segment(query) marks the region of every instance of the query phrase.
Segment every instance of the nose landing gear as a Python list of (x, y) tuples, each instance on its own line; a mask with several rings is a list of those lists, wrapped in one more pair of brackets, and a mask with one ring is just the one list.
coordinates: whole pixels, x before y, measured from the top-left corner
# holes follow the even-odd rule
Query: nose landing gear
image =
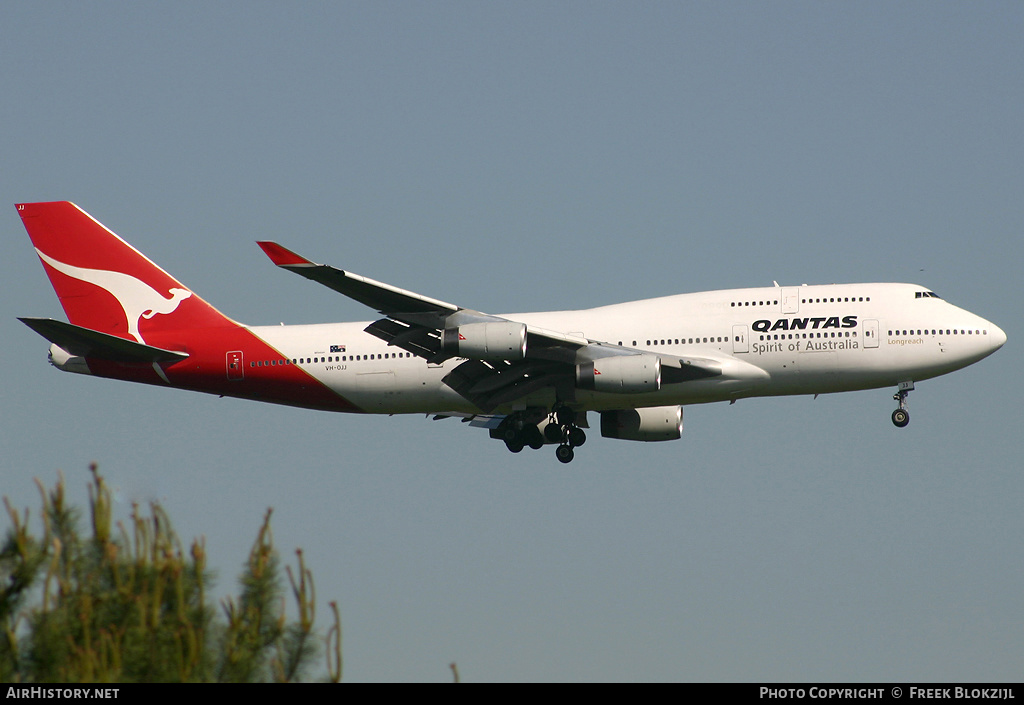
[(910, 417), (908, 409), (908, 398), (910, 391), (914, 391), (914, 382), (899, 382), (899, 391), (893, 397), (899, 404), (899, 408), (892, 413), (892, 421), (895, 426), (899, 428), (903, 428), (909, 424)]

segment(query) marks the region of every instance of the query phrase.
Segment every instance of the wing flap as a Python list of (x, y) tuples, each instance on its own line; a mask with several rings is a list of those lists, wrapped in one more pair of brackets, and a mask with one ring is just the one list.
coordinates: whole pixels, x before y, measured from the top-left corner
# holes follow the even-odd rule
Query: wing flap
[(486, 362), (479, 360), (467, 360), (456, 367), (442, 380), (457, 393), (488, 414), (503, 404), (510, 403), (538, 390), (550, 387), (572, 385), (573, 369), (558, 363), (541, 361), (505, 362)]
[(390, 344), (403, 349), (425, 359), (429, 362), (442, 362), (445, 357), (441, 352), (441, 341), (436, 329), (412, 326), (406, 323), (388, 318), (383, 318), (366, 327), (364, 331)]

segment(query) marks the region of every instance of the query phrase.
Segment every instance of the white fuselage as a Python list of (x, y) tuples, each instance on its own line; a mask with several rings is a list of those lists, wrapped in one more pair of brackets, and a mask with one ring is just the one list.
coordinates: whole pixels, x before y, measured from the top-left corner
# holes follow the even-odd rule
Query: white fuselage
[[(663, 385), (659, 391), (642, 394), (622, 394), (577, 390), (574, 406), (584, 410), (603, 410), (732, 400), (743, 397), (825, 393), (884, 387), (931, 378), (970, 365), (997, 350), (1007, 339), (1002, 330), (983, 318), (945, 302), (920, 285), (879, 283), (740, 289), (683, 294), (582, 310), (508, 314), (503, 317), (541, 328), (652, 353), (714, 361), (723, 371), (722, 376)], [(473, 413), (479, 410), (441, 381), (463, 359), (451, 359), (436, 366), (364, 332), (370, 322), (315, 325), (251, 327), (251, 331), (286, 358), (367, 413)], [(549, 407), (555, 402), (552, 389), (544, 389), (497, 411), (506, 412), (535, 405)], [(246, 372), (267, 361), (245, 360)]]

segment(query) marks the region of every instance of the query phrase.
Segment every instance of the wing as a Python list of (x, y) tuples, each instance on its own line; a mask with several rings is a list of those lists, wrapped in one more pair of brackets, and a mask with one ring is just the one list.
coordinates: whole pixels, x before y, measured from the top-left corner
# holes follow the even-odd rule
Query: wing
[[(431, 362), (438, 362), (460, 355), (452, 350), (458, 337), (448, 341), (448, 353), (444, 348), (443, 331), (452, 331), (471, 324), (484, 323), (510, 324), (507, 320), (408, 291), (349, 272), (325, 265), (314, 263), (272, 241), (257, 243), (276, 265), (324, 285), (374, 309), (387, 317), (367, 327), (367, 332), (426, 358)], [(529, 335), (530, 348), (537, 352), (546, 348), (555, 348), (556, 357), (562, 347), (572, 351), (589, 345), (586, 339), (530, 326), (525, 332)], [(492, 340), (497, 334), (497, 327), (486, 328)], [(462, 347), (472, 346), (464, 340)], [(506, 336), (511, 329), (507, 325)]]
[[(436, 364), (451, 358), (467, 359), (444, 378), (445, 383), (486, 413), (538, 390), (552, 387), (562, 399), (573, 399), (576, 387), (613, 391), (652, 391), (662, 383), (674, 383), (720, 375), (723, 371), (715, 360), (650, 353), (542, 328), (444, 302), (322, 264), (315, 263), (271, 241), (258, 243), (274, 264), (326, 286), (378, 311), (385, 317), (370, 324), (364, 331)], [(604, 380), (600, 368), (617, 370)], [(613, 389), (615, 379), (621, 383)]]

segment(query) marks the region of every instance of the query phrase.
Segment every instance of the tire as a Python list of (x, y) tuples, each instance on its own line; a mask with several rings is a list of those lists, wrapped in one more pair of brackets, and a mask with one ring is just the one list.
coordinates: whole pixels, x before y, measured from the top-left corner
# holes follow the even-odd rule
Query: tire
[(563, 463), (568, 463), (572, 461), (574, 457), (574, 450), (568, 445), (560, 445), (556, 450), (556, 456), (559, 461)]
[(543, 436), (538, 427), (534, 426), (524, 430), (522, 435), (526, 445), (529, 445), (532, 449), (537, 450), (543, 447), (545, 441)]
[(580, 427), (571, 427), (568, 433), (568, 440), (570, 445), (576, 447), (582, 446), (586, 441), (586, 434)]
[(895, 426), (899, 428), (902, 428), (908, 425), (910, 419), (909, 414), (906, 410), (898, 409), (892, 413), (892, 421)]

